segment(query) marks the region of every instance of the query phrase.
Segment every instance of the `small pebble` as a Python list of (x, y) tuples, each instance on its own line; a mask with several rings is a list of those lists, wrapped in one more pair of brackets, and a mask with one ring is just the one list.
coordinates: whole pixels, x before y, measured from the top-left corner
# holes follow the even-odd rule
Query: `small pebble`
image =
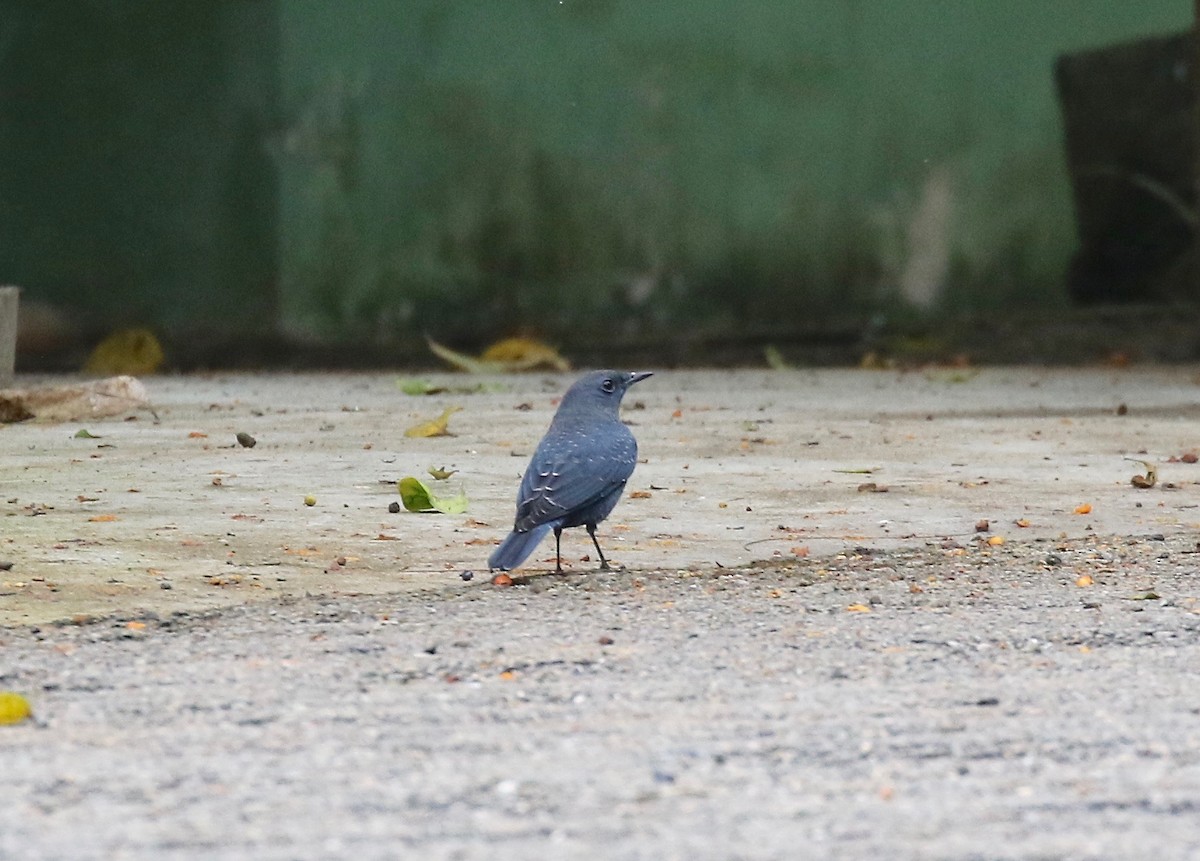
[(392, 501), (388, 506), (388, 512), (392, 514), (396, 514), (401, 510), (401, 506), (399, 502)]
[(460, 576), (463, 581), (471, 581), (474, 576), (474, 572), (469, 570), (461, 572)]
[(257, 441), (254, 437), (247, 433), (243, 432), (238, 432), (236, 435), (236, 439), (239, 445), (248, 448), (252, 448), (256, 445)]

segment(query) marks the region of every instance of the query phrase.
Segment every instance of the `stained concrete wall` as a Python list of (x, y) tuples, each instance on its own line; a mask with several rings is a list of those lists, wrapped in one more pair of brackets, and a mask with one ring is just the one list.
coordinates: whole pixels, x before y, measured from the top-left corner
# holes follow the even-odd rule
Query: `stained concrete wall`
[(23, 302), (50, 303), (65, 310), (79, 327), (150, 323), (169, 328), (231, 330), (271, 323), (276, 312), (278, 208), (276, 171), (265, 148), (278, 118), (278, 24), (273, 0), (165, 3), (159, 0), (0, 0), (0, 281), (24, 286)]
[(774, 326), (830, 313), (907, 303), (980, 308), (1063, 302), (1062, 273), (1075, 241), (1051, 66), (1059, 52), (1188, 26), (1191, 3), (1114, 0), (839, 0), (688, 1), (584, 0), (449, 4), (436, 0), (360, 3), (331, 15), (328, 3), (311, 0), (288, 5), (283, 39), (284, 89), (293, 129), (284, 175), (285, 307), (292, 322), (318, 329), (331, 323), (386, 332), (411, 326), (464, 332), (527, 325), (563, 330), (601, 318), (633, 330), (675, 322)]
[(1063, 302), (1062, 274), (1075, 242), (1051, 69), (1061, 52), (1189, 26), (1188, 0), (799, 0), (462, 0), (253, 0), (168, 4), (155, 0), (0, 0), (0, 281), (24, 284), (27, 296), (84, 309), (94, 321), (153, 322), (176, 328), (274, 325), (317, 339), (382, 339), (421, 330), (480, 340), (523, 325), (557, 335), (601, 321), (615, 335), (697, 326), (783, 327), (906, 305), (987, 309)]

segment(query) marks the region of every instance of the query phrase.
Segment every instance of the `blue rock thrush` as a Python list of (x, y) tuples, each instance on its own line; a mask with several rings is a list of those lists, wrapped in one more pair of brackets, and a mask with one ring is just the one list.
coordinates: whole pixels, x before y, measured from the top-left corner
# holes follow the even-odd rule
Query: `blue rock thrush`
[(595, 535), (597, 525), (611, 513), (636, 465), (637, 443), (629, 429), (620, 421), (619, 408), (627, 387), (652, 375), (648, 372), (629, 373), (605, 370), (588, 373), (572, 385), (565, 394), (549, 428), (534, 453), (519, 488), (514, 529), (488, 558), (489, 569), (510, 570), (517, 567), (530, 555), (548, 532), (553, 531), (556, 541), (556, 572), (561, 573), (561, 534), (564, 529), (584, 525), (600, 557), (600, 569), (610, 568)]

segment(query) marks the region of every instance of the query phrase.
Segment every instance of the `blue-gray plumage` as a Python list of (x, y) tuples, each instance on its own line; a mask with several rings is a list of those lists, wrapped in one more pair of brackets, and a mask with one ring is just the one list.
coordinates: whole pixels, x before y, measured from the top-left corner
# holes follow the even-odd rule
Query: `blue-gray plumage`
[(648, 372), (620, 372), (605, 370), (588, 373), (573, 384), (566, 392), (546, 434), (540, 442), (523, 477), (517, 497), (517, 509), (513, 530), (489, 557), (489, 569), (510, 570), (521, 565), (550, 530), (556, 537), (556, 570), (561, 573), (561, 532), (565, 529), (584, 525), (596, 548), (602, 570), (609, 567), (595, 535), (596, 526), (612, 512), (637, 462), (637, 444), (631, 432), (620, 420), (619, 407), (628, 387), (652, 374)]

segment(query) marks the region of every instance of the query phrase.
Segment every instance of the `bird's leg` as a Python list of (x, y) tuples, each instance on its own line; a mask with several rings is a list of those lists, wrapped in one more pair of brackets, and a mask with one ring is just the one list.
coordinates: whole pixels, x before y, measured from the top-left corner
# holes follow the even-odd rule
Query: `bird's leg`
[(562, 527), (554, 527), (554, 533), (556, 541), (556, 573), (560, 574), (564, 573), (561, 564), (561, 541)]
[(610, 570), (610, 567), (601, 549), (596, 536), (596, 524), (588, 524), (586, 527), (587, 531), (591, 538), (599, 556), (601, 570)]

